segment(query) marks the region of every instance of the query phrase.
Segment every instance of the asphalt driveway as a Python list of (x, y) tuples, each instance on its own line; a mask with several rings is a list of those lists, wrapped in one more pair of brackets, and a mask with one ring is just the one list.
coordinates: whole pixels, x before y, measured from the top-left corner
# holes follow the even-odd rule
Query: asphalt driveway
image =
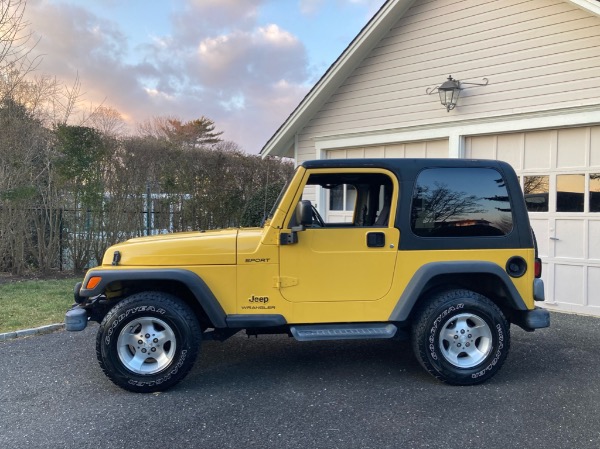
[(184, 448), (450, 448), (600, 448), (600, 319), (553, 313), (551, 328), (527, 334), (514, 326), (511, 352), (500, 374), (487, 383), (476, 387), (452, 387), (439, 383), (424, 372), (413, 357), (408, 344), (387, 341), (299, 342), (280, 335), (248, 339), (240, 334), (223, 343), (206, 342), (194, 369), (182, 383), (165, 393), (145, 395), (129, 393), (114, 386), (101, 372), (94, 356), (95, 325), (80, 333), (61, 332), (0, 343), (0, 448)]

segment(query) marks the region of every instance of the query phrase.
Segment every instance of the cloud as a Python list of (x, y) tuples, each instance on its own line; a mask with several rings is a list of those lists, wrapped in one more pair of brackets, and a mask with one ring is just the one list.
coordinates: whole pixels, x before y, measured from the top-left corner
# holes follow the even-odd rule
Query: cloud
[(79, 77), (86, 100), (98, 104), (108, 97), (112, 97), (116, 104), (131, 104), (140, 101), (146, 95), (137, 80), (138, 73), (152, 73), (153, 67), (143, 63), (133, 67), (123, 62), (128, 49), (127, 37), (115, 23), (95, 16), (83, 8), (62, 4), (55, 4), (42, 0), (33, 1), (29, 0), (27, 8), (27, 18), (36, 34), (40, 39), (33, 52), (44, 57), (37, 71), (54, 76), (65, 84), (70, 85)]
[(205, 115), (216, 121), (217, 129), (225, 131), (224, 137), (237, 143), (247, 151), (256, 153), (297, 104), (309, 88), (308, 59), (306, 49), (297, 37), (276, 24), (259, 25), (257, 19), (262, 0), (190, 0), (171, 16), (171, 34), (148, 36), (144, 42), (133, 46), (125, 31), (115, 21), (97, 16), (84, 7), (58, 3), (53, 0), (29, 0), (26, 13), (32, 29), (42, 38), (35, 51), (45, 55), (38, 71), (53, 75), (69, 84), (79, 75), (86, 101), (113, 107), (136, 122), (141, 122), (154, 115), (176, 115), (187, 121)]
[(239, 30), (246, 30), (251, 29), (255, 26), (260, 7), (266, 0), (187, 0), (183, 8), (173, 14), (171, 18), (176, 39), (182, 45), (194, 45), (200, 40), (208, 36)]
[(272, 24), (265, 27), (260, 27), (250, 32), (243, 32), (237, 31), (231, 34), (205, 39), (200, 42), (195, 60), (191, 64), (192, 73), (202, 84), (222, 88), (251, 84), (256, 82), (269, 84), (283, 79), (289, 81), (293, 80), (299, 82), (307, 78), (307, 74), (304, 68), (307, 64), (306, 52), (301, 42), (289, 33), (281, 29), (276, 25)]

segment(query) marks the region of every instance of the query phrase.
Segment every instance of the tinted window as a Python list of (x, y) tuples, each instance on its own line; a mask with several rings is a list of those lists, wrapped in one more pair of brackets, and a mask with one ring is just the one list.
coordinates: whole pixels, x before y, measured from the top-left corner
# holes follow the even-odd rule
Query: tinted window
[(418, 177), (413, 195), (411, 218), (411, 225), (414, 233), (420, 236), (435, 237), (503, 236), (512, 231), (512, 215), (508, 193), (503, 179), (500, 173), (494, 169), (478, 168), (437, 168), (424, 170)]

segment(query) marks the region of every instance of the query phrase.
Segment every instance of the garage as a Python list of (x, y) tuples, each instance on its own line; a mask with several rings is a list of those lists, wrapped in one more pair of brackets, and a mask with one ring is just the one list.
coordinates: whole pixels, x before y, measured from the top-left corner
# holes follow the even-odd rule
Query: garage
[(600, 126), (594, 126), (482, 136), (467, 137), (465, 157), (499, 159), (509, 162), (519, 174), (528, 205), (531, 222), (536, 235), (543, 264), (543, 277), (546, 286), (547, 306), (567, 311), (600, 314), (600, 207), (598, 199), (600, 192)]

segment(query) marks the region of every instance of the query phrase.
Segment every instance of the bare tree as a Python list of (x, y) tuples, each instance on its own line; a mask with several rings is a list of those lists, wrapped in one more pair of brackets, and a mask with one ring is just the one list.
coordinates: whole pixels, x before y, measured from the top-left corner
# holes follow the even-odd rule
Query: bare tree
[(31, 268), (43, 271), (55, 268), (58, 254), (60, 212), (57, 205), (57, 191), (52, 179), (52, 161), (54, 157), (51, 142), (51, 132), (45, 128), (41, 124), (25, 106), (5, 98), (0, 104), (0, 128), (2, 135), (0, 142), (0, 252), (0, 269), (8, 270), (19, 275)]
[(87, 123), (92, 127), (99, 131), (106, 136), (116, 137), (124, 133), (126, 126), (125, 122), (121, 114), (115, 109), (111, 107), (101, 105), (94, 110), (89, 117)]
[(29, 25), (24, 19), (24, 15), (26, 7), (26, 0), (0, 0), (0, 77), (1, 81), (0, 86), (0, 99), (5, 97), (34, 69), (39, 61), (39, 57), (31, 58), (31, 53), (36, 44), (31, 42), (34, 34), (28, 29)]
[(467, 215), (484, 212), (484, 210), (478, 202), (480, 198), (475, 195), (468, 195), (464, 192), (460, 192), (452, 190), (445, 184), (435, 182), (435, 188), (431, 189), (427, 187), (418, 186), (417, 197), (423, 201), (424, 206), (421, 212), (420, 217), (423, 223), (441, 223), (450, 221), (460, 219)]
[(525, 195), (529, 194), (547, 193), (549, 188), (549, 177), (546, 175), (535, 175), (531, 176), (524, 176), (524, 185), (523, 190)]

